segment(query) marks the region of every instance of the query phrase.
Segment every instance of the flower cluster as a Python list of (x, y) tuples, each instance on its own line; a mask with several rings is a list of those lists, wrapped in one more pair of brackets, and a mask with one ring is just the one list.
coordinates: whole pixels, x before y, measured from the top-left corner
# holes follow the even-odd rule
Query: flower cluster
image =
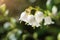
[[(44, 12), (37, 10), (35, 11), (34, 15), (32, 15), (31, 10), (33, 10), (34, 9), (35, 10), (34, 8), (30, 7), (28, 8), (23, 12), (22, 12), (20, 17), (19, 20), (22, 21), (26, 22), (28, 24), (26, 25), (31, 25), (32, 27), (36, 26), (37, 27), (41, 26), (41, 24), (43, 21), (44, 19), (44, 23), (43, 24), (45, 25), (54, 24), (54, 23), (49, 15), (48, 15), (46, 15), (46, 13), (42, 13)], [(48, 13), (47, 13), (47, 14), (50, 14)]]

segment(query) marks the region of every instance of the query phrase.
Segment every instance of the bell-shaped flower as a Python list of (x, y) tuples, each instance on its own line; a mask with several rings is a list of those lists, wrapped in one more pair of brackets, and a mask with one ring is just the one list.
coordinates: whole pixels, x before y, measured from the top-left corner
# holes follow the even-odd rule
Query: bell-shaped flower
[(52, 17), (48, 16), (44, 18), (44, 25), (54, 24), (54, 23), (51, 18)]
[(46, 5), (47, 9), (50, 10), (51, 10), (52, 0), (47, 0)]
[(32, 7), (28, 7), (30, 8), (25, 9), (25, 11), (21, 13), (21, 15), (19, 19), (19, 20), (23, 21), (27, 23), (27, 18), (31, 11)]
[(9, 10), (6, 10), (4, 14), (4, 16), (7, 16), (9, 14)]
[(17, 37), (16, 39), (15, 34), (11, 34), (9, 37), (10, 40), (17, 40)]
[(27, 18), (28, 16), (25, 10), (24, 12), (22, 12), (20, 17), (19, 20), (26, 22), (27, 22)]
[(52, 0), (47, 0), (46, 5), (50, 5), (51, 1)]
[(28, 25), (32, 25), (33, 28), (35, 26), (38, 27), (40, 26), (40, 24), (36, 22), (35, 17), (32, 15), (28, 15)]
[(2, 4), (1, 6), (0, 4), (0, 9), (2, 13), (4, 13), (6, 9), (6, 4)]
[(3, 27), (4, 25), (4, 29), (9, 29), (11, 25), (11, 23), (7, 22), (5, 23), (4, 23)]
[(57, 8), (58, 7), (54, 6), (52, 8), (52, 14), (55, 15), (57, 14)]
[(32, 3), (36, 2), (36, 0), (29, 0), (30, 3)]
[(36, 23), (41, 23), (44, 17), (43, 12), (39, 11), (36, 11), (35, 16), (35, 20), (38, 22)]

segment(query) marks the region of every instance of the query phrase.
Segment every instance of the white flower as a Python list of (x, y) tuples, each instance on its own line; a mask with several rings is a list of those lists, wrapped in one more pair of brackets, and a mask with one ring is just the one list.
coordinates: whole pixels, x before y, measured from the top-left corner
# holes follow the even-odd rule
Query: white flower
[(54, 23), (51, 18), (52, 17), (48, 16), (44, 18), (44, 22), (45, 20), (44, 25), (54, 24)]
[(3, 12), (5, 12), (6, 8), (6, 4), (2, 4), (1, 6), (0, 4), (0, 10)]
[(58, 33), (57, 39), (60, 40), (60, 33)]
[(38, 22), (36, 23), (41, 23), (44, 17), (43, 12), (39, 11), (36, 11), (35, 16), (35, 20)]
[(26, 22), (27, 22), (27, 16), (28, 16), (25, 10), (24, 12), (22, 12), (20, 17), (19, 20)]
[(31, 24), (33, 28), (35, 26), (38, 27), (40, 26), (40, 24), (36, 22), (35, 17), (32, 15), (28, 15), (28, 23), (30, 26)]
[(10, 40), (17, 40), (17, 37), (16, 39), (15, 34), (11, 34), (9, 37)]
[(7, 22), (5, 23), (4, 23), (3, 27), (4, 25), (4, 29), (8, 29), (10, 27), (11, 23)]
[(7, 16), (9, 12), (9, 10), (6, 10), (4, 14), (4, 16)]
[(35, 0), (29, 0), (29, 2), (33, 3), (37, 1)]
[(55, 6), (53, 6), (52, 9), (52, 14), (55, 15), (56, 15), (57, 11), (57, 7)]
[(22, 33), (22, 31), (21, 30), (17, 30), (17, 33), (18, 35)]
[(51, 0), (47, 0), (46, 5), (49, 6), (51, 2)]

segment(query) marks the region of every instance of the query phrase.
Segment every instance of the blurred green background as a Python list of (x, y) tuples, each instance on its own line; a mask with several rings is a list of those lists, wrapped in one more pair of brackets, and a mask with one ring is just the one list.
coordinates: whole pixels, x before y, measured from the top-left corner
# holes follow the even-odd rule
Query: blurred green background
[[(48, 7), (51, 7), (49, 10), (49, 8), (47, 8), (46, 4), (47, 0), (0, 0), (0, 40), (60, 40), (60, 0), (53, 0), (51, 1), (51, 5)], [(53, 20), (53, 21), (56, 23), (48, 26), (49, 27), (43, 26), (42, 28), (40, 27), (34, 29), (29, 25), (25, 25), (25, 22), (20, 23), (19, 19), (21, 12), (22, 12), (27, 8), (30, 6), (35, 7), (35, 6), (39, 6), (40, 8), (44, 10), (47, 10), (52, 11), (50, 10), (52, 7), (54, 4), (58, 9), (57, 17), (56, 15)]]

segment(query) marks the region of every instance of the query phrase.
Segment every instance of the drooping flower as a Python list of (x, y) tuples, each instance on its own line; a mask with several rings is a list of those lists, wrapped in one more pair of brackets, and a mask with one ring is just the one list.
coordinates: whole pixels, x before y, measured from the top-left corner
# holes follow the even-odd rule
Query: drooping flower
[(6, 10), (4, 14), (4, 16), (7, 16), (9, 14), (9, 10)]
[(19, 19), (20, 20), (26, 22), (27, 22), (27, 18), (31, 11), (32, 7), (28, 7), (30, 8), (25, 9), (25, 11), (21, 13), (21, 15)]
[(11, 23), (7, 22), (5, 23), (4, 24), (4, 29), (8, 29), (10, 27)]
[(25, 10), (24, 12), (22, 12), (20, 17), (19, 20), (26, 22), (27, 22), (27, 18), (28, 16)]
[(6, 9), (6, 4), (2, 4), (0, 7), (1, 12), (3, 12), (4, 13)]
[(10, 40), (17, 40), (17, 37), (16, 39), (15, 34), (11, 34), (9, 37)]
[(57, 40), (60, 40), (60, 33), (58, 33)]
[[(47, 25), (54, 24), (54, 23), (51, 18), (50, 13), (48, 10), (44, 15), (42, 11), (36, 10), (36, 11), (33, 16), (31, 13), (31, 10), (34, 9), (35, 11), (35, 9), (30, 7), (30, 8), (27, 9), (23, 12), (22, 12), (19, 20), (23, 21), (27, 23), (27, 25), (30, 25), (35, 28), (36, 27), (42, 26), (41, 25), (41, 24), (43, 21), (44, 18), (44, 25)], [(51, 0), (49, 0), (49, 1), (50, 1)]]
[(51, 10), (52, 2), (52, 0), (47, 0), (46, 5), (47, 9), (50, 10)]
[(44, 25), (54, 24), (54, 23), (51, 18), (52, 17), (48, 16), (44, 18)]
[(36, 26), (36, 27), (40, 26), (40, 24), (36, 22), (35, 17), (32, 15), (28, 15), (28, 24), (31, 25), (32, 25), (32, 27)]
[(32, 3), (36, 2), (36, 0), (29, 0), (30, 3)]
[(52, 0), (47, 0), (46, 4), (49, 5), (50, 5), (51, 1)]
[(36, 11), (35, 16), (35, 20), (38, 22), (36, 23), (41, 23), (44, 17), (43, 12), (39, 11)]
[(57, 8), (58, 7), (54, 6), (52, 8), (52, 14), (55, 15), (57, 14)]

